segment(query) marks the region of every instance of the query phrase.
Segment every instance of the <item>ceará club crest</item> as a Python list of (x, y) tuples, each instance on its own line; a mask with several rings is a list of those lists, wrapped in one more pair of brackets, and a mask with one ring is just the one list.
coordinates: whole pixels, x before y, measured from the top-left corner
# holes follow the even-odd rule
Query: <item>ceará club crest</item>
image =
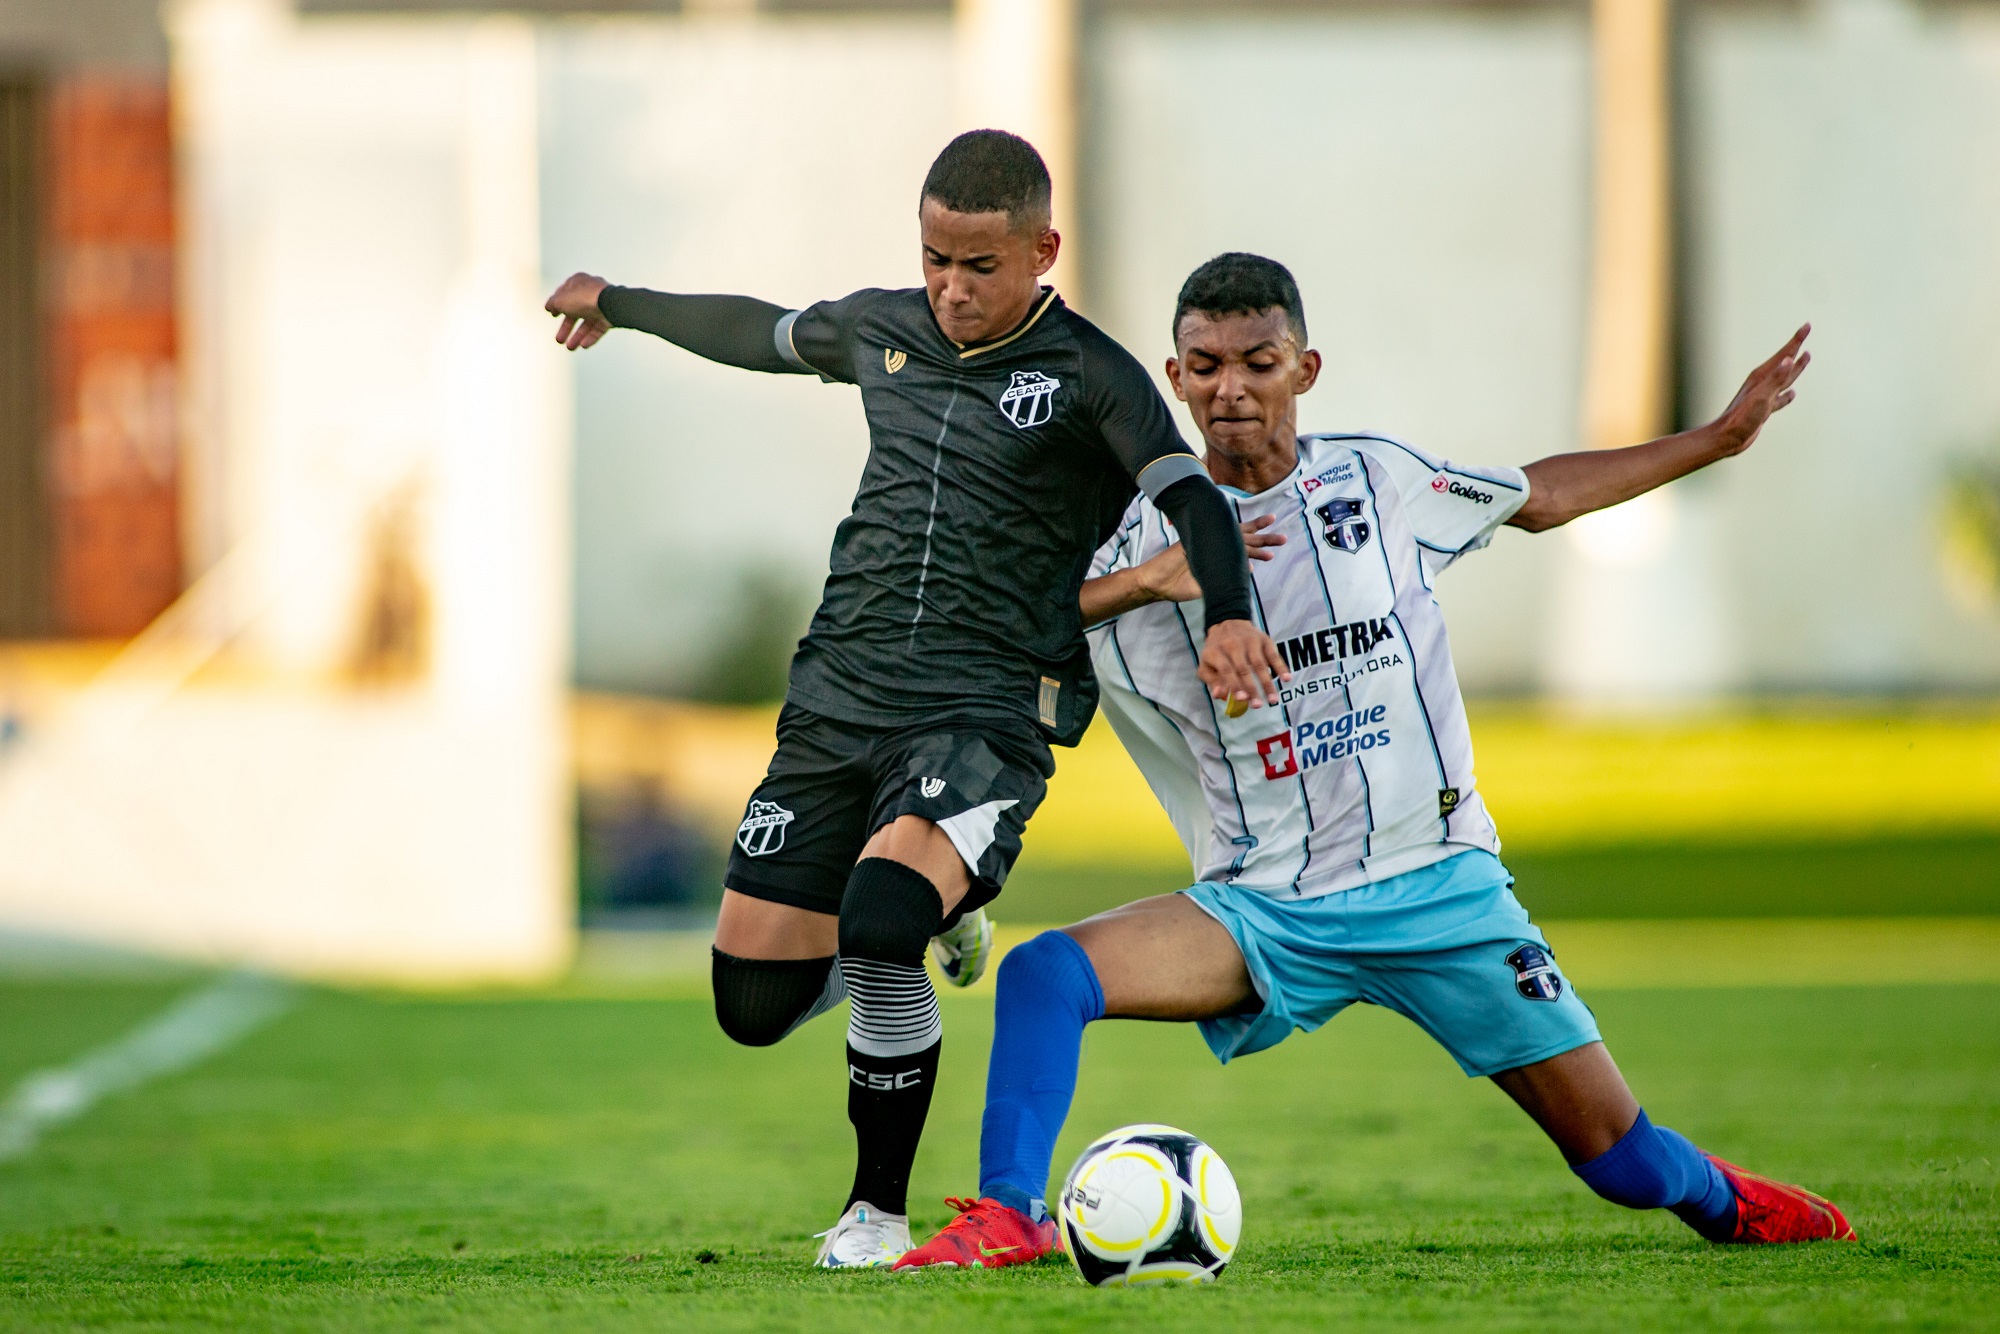
[(737, 833), (737, 843), (749, 857), (756, 857), (779, 851), (784, 845), (786, 827), (796, 819), (794, 812), (777, 804), (753, 799)]
[(1009, 385), (1001, 394), (998, 401), (999, 409), (1016, 428), (1026, 430), (1050, 421), (1054, 394), (1061, 388), (1059, 381), (1038, 371), (1014, 371)]

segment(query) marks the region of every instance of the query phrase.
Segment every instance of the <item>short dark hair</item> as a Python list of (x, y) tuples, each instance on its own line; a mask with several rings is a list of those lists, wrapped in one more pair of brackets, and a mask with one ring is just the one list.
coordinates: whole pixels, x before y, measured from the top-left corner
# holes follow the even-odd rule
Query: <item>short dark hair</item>
[(983, 129), (963, 133), (951, 141), (931, 164), (919, 200), (934, 199), (952, 212), (969, 213), (1005, 212), (1012, 227), (1049, 224), (1052, 203), (1051, 178), (1041, 156), (1028, 141), (1006, 131)]
[(1192, 312), (1212, 316), (1282, 310), (1302, 351), (1308, 340), (1302, 300), (1294, 277), (1286, 267), (1274, 260), (1244, 252), (1231, 252), (1214, 257), (1194, 270), (1182, 286), (1175, 309), (1172, 330), (1176, 343), (1182, 320)]

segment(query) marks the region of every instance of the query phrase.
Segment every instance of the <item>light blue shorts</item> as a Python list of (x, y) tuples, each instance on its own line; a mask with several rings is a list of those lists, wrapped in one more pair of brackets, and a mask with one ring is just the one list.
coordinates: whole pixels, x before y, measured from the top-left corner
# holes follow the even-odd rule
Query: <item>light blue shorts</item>
[(1295, 1028), (1312, 1032), (1357, 1000), (1386, 1007), (1414, 1021), (1443, 1046), (1469, 1076), (1482, 1077), (1549, 1058), (1600, 1038), (1593, 1015), (1558, 971), (1546, 941), (1511, 892), (1512, 877), (1495, 855), (1470, 849), (1425, 868), (1362, 887), (1311, 899), (1284, 901), (1247, 889), (1203, 881), (1184, 892), (1233, 935), (1264, 1005), (1259, 1012), (1200, 1021), (1203, 1036), (1221, 1061), (1276, 1046)]

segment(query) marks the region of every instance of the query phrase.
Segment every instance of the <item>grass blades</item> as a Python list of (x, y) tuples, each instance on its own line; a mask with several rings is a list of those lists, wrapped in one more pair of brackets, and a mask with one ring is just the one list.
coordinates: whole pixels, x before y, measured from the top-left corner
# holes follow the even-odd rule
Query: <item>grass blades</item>
[[(843, 1198), (849, 1159), (837, 1018), (764, 1052), (729, 1046), (700, 1000), (425, 999), (323, 992), (203, 1067), (115, 1097), (0, 1172), (0, 1323), (10, 1330), (232, 1328), (276, 1329), (959, 1329), (978, 1321), (1016, 1329), (1138, 1330), (1432, 1326), (1518, 1329), (1979, 1327), (2000, 1319), (2000, 986), (1608, 992), (1592, 998), (1612, 1047), (1654, 1117), (1740, 1163), (1823, 1190), (1850, 1211), (1861, 1245), (1749, 1250), (1709, 1248), (1665, 1215), (1629, 1213), (1594, 1199), (1496, 1089), (1466, 1079), (1409, 1023), (1361, 1006), (1320, 1032), (1220, 1070), (1185, 1026), (1097, 1024), (1088, 1035), (1082, 1088), (1056, 1166), (1103, 1129), (1141, 1118), (1179, 1123), (1213, 1141), (1244, 1185), (1248, 1227), (1239, 1260), (1213, 1291), (1102, 1293), (1083, 1288), (1060, 1263), (992, 1274), (819, 1274), (803, 1266)], [(948, 1006), (944, 1075), (912, 1196), (919, 1230), (944, 1222), (943, 1195), (971, 1188), (989, 1014), (982, 1003)], [(114, 1035), (170, 998), (156, 983), (0, 983), (0, 1030), (44, 1049), (34, 1065)]]

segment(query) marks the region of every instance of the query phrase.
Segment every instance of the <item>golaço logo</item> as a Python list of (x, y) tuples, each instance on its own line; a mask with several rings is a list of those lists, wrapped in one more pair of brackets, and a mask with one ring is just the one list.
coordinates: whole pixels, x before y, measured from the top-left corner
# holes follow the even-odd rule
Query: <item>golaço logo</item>
[(1441, 473), (1435, 476), (1431, 483), (1431, 489), (1441, 494), (1448, 494), (1473, 501), (1480, 504), (1491, 504), (1494, 500), (1493, 493), (1476, 489), (1462, 484)]

